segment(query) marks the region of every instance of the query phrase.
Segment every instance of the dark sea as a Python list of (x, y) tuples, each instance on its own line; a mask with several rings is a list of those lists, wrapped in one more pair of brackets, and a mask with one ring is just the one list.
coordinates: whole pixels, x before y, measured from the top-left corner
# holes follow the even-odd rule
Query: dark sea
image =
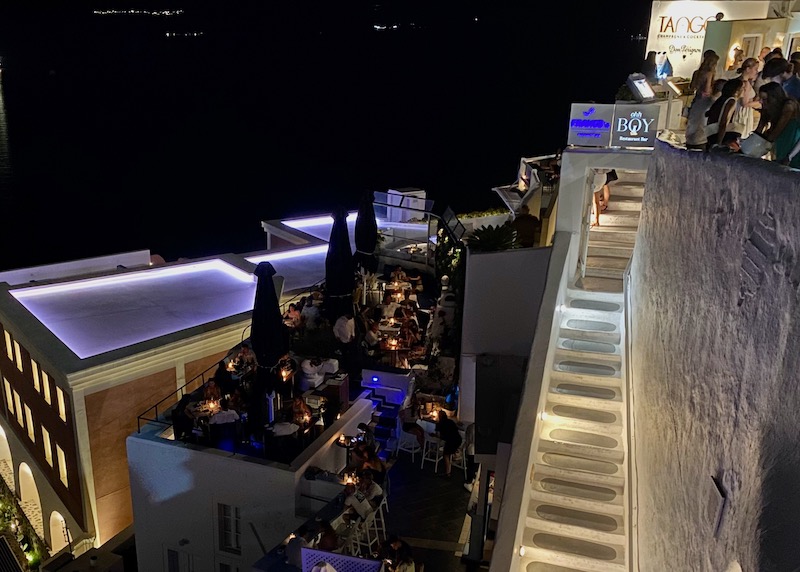
[(0, 96), (0, 270), (147, 248), (169, 260), (230, 252), (245, 253), (266, 247), (260, 220), (329, 212), (337, 205), (355, 209), (362, 192), (412, 187), (425, 189), (439, 211), (450, 205), (458, 214), (503, 206), (491, 187), (514, 182), (520, 157), (551, 153), (565, 145), (570, 102), (580, 101), (613, 102), (615, 90), (642, 61), (645, 46), (629, 39), (646, 28), (648, 4), (634, 13), (597, 6), (593, 14), (578, 14), (568, 6), (554, 7), (547, 16), (536, 6), (499, 6), (491, 2), (433, 3), (308, 2), (277, 5), (272, 2), (99, 2), (104, 9), (183, 9), (179, 15), (95, 14), (87, 2), (65, 2), (0, 9)]

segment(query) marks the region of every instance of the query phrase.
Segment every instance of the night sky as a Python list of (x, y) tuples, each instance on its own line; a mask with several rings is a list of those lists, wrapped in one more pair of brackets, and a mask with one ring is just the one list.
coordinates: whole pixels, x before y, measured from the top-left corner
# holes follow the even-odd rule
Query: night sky
[[(12, 178), (0, 181), (2, 207), (19, 214), (0, 229), (0, 270), (144, 248), (170, 259), (263, 249), (260, 219), (328, 212), (338, 204), (355, 209), (362, 191), (406, 187), (425, 188), (439, 210), (449, 205), (459, 213), (503, 206), (490, 187), (513, 182), (520, 157), (553, 152), (565, 144), (569, 105), (574, 101), (612, 102), (617, 88), (644, 58), (644, 42), (631, 42), (631, 34), (646, 33), (650, 4), (638, 2), (541, 6), (534, 3), (458, 2), (270, 2), (245, 0), (237, 2), (34, 2), (0, 4), (0, 55), (4, 57), (3, 90)], [(177, 17), (92, 15), (92, 9), (184, 9)]]

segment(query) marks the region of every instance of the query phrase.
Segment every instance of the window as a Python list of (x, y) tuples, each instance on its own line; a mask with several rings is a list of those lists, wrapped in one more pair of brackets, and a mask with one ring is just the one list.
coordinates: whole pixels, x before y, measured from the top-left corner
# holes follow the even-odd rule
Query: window
[(7, 407), (9, 412), (14, 413), (14, 408), (12, 392), (10, 384), (7, 379), (4, 378), (4, 383)]
[(25, 403), (24, 410), (26, 423), (27, 433), (31, 441), (35, 443), (35, 434), (32, 413), (30, 407)]
[(51, 404), (51, 400), (50, 385), (49, 377), (46, 372), (42, 370), (41, 373), (42, 386), (43, 390), (43, 395), (45, 400), (47, 404)]
[(239, 566), (235, 564), (223, 562), (218, 562), (218, 572), (240, 572)]
[(33, 360), (31, 360), (32, 373), (33, 377), (33, 383), (34, 387), (37, 392), (41, 393), (41, 385), (40, 381), (39, 368), (37, 362)]
[(66, 411), (64, 393), (60, 387), (56, 386), (57, 397), (59, 417), (66, 422)]
[(52, 446), (51, 444), (49, 431), (44, 427), (42, 427), (42, 439), (45, 457), (48, 464), (52, 467), (53, 465)]
[(13, 390), (15, 411), (17, 420), (20, 426), (24, 426), (22, 406), (21, 403), (21, 399), (19, 395), (16, 390)]
[(12, 344), (12, 340), (9, 332), (4, 329), (5, 344), (6, 348), (6, 352), (9, 360), (13, 360)]
[(239, 508), (234, 506), (217, 503), (218, 519), (219, 550), (236, 554), (241, 554), (240, 535), (240, 515)]
[(65, 455), (63, 449), (58, 445), (56, 445), (57, 457), (59, 471), (59, 475), (60, 479), (65, 486), (68, 486), (68, 482), (66, 462)]
[(23, 370), (23, 366), (21, 352), (21, 348), (18, 342), (14, 340), (14, 348), (17, 367), (21, 373)]

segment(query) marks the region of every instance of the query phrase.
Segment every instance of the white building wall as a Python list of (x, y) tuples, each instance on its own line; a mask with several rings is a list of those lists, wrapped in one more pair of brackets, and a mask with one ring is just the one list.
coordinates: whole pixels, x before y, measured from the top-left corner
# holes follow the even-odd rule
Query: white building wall
[[(243, 571), (264, 554), (260, 543), (269, 551), (302, 522), (295, 514), (295, 473), (281, 464), (264, 465), (233, 458), (225, 451), (195, 450), (166, 443), (130, 437), (127, 441), (131, 488), (133, 501), (138, 569), (153, 572), (165, 570), (165, 554), (168, 547), (180, 552), (193, 563), (193, 572), (216, 572), (219, 561), (237, 563)], [(233, 555), (219, 550), (217, 522), (217, 503), (239, 506), (242, 555)]]

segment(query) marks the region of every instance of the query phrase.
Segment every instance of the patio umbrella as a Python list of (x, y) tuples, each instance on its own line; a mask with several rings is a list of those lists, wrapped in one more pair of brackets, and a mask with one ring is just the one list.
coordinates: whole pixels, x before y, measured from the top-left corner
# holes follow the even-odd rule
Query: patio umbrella
[(354, 234), (356, 251), (354, 256), (356, 267), (362, 268), (364, 272), (376, 273), (378, 266), (378, 260), (375, 254), (378, 238), (378, 228), (373, 205), (374, 198), (372, 192), (366, 192), (362, 197), (359, 207), (355, 224)]
[(332, 214), (333, 220), (325, 263), (326, 302), (325, 303), (329, 318), (333, 323), (346, 309), (352, 309), (352, 299), (355, 276), (355, 269), (347, 225), (347, 211), (342, 207), (337, 207)]
[(251, 345), (257, 361), (256, 376), (254, 383), (253, 398), (257, 400), (254, 409), (257, 413), (256, 426), (262, 426), (265, 413), (266, 396), (272, 394), (280, 381), (280, 373), (277, 364), (279, 360), (287, 351), (279, 302), (273, 278), (277, 270), (268, 262), (261, 262), (257, 266), (254, 273), (258, 279), (251, 322)]

